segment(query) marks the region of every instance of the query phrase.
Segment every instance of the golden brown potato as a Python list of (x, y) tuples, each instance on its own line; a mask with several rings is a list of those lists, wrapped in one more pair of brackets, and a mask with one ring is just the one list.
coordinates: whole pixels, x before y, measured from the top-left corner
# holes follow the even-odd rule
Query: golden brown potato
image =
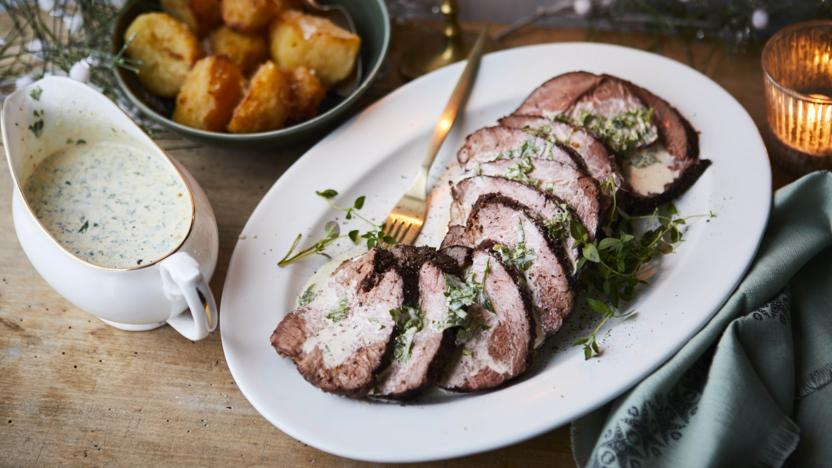
[(300, 0), (222, 0), (221, 9), (221, 16), (226, 25), (236, 30), (250, 33), (262, 31), (275, 17), (284, 11), (291, 8), (301, 8)]
[(325, 96), (326, 90), (312, 71), (304, 67), (301, 67), (291, 70), (291, 76), (293, 100), (292, 111), (289, 118), (294, 121), (300, 121), (307, 120), (317, 115), (318, 108)]
[(238, 67), (229, 59), (223, 56), (209, 56), (198, 61), (187, 75), (176, 100), (176, 105), (173, 116), (174, 121), (195, 128), (212, 131), (220, 131), (224, 130), (243, 92), (245, 80)]
[(247, 74), (256, 68), (256, 66), (267, 59), (269, 55), (267, 41), (263, 35), (249, 34), (235, 31), (225, 26), (223, 26), (212, 32), (208, 39), (208, 45), (210, 53), (218, 55), (224, 55), (230, 59), (239, 67), (244, 74)]
[(228, 131), (234, 133), (247, 133), (267, 131), (281, 128), (287, 120), (292, 109), (292, 91), (291, 74), (278, 68), (273, 62), (267, 61), (260, 66), (253, 76), (244, 97), (234, 110), (233, 115), (227, 127)]
[(313, 70), (324, 86), (329, 86), (345, 78), (352, 72), (360, 46), (360, 38), (324, 18), (308, 15), (296, 10), (287, 10), (271, 24), (269, 36), (271, 55), (278, 65), (287, 69), (306, 67)]
[(222, 24), (221, 9), (221, 0), (161, 0), (161, 5), (164, 11), (184, 23), (196, 34), (201, 37), (205, 35), (211, 30)]
[(129, 58), (140, 62), (138, 77), (143, 84), (151, 93), (163, 97), (172, 97), (176, 96), (189, 70), (202, 54), (197, 39), (185, 24), (164, 13), (148, 13), (137, 16), (125, 32), (126, 54)]
[(236, 30), (253, 33), (264, 29), (278, 12), (278, 4), (272, 0), (222, 0), (222, 17), (226, 25)]

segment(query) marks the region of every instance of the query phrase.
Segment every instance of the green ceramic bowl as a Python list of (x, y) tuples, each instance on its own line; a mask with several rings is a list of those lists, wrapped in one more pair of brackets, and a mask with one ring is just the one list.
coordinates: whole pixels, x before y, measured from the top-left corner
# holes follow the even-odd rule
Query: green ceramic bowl
[[(236, 147), (267, 149), (273, 144), (288, 144), (319, 137), (341, 120), (375, 79), (387, 53), (390, 40), (390, 22), (384, 0), (327, 0), (332, 3), (344, 6), (351, 14), (362, 42), (361, 47), (362, 81), (353, 93), (344, 99), (330, 92), (322, 104), (319, 115), (312, 119), (281, 129), (267, 132), (244, 134), (235, 134), (205, 131), (185, 126), (173, 121), (171, 117), (174, 105), (174, 99), (165, 99), (154, 96), (145, 89), (133, 72), (118, 67), (115, 72), (117, 82), (126, 95), (142, 112), (153, 120), (187, 137), (205, 143)], [(124, 33), (135, 17), (145, 12), (161, 10), (158, 0), (131, 0), (123, 7), (116, 21), (113, 39), (113, 52), (121, 51), (124, 41)]]

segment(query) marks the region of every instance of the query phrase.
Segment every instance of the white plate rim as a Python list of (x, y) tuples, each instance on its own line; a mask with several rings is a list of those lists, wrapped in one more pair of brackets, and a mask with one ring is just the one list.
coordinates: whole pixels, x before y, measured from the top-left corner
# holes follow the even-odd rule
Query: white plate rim
[[(668, 58), (639, 50), (615, 45), (574, 42), (521, 47), (488, 54), (483, 60), (483, 69), (515, 54), (542, 55), (583, 48), (597, 52), (628, 54), (672, 68), (679, 68), (709, 83), (719, 91), (725, 105), (738, 108), (741, 119), (736, 126), (754, 130), (748, 134), (750, 147), (755, 147), (754, 166), (749, 171), (753, 177), (761, 177), (746, 201), (757, 199), (748, 212), (751, 216), (743, 225), (746, 229), (745, 244), (738, 246), (742, 260), (731, 265), (732, 282), (723, 285), (711, 309), (696, 327), (691, 329), (684, 339), (628, 379), (622, 380), (602, 398), (598, 398), (592, 403), (558, 413), (557, 417), (542, 418), (520, 427), (502, 430), (498, 437), (462, 440), (457, 444), (430, 451), (392, 452), (345, 445), (293, 426), (270, 412), (264, 405), (263, 396), (253, 393), (245, 384), (243, 366), (235, 352), (232, 336), (226, 331), (234, 314), (229, 303), (235, 300), (233, 289), (242, 243), (238, 241), (231, 258), (224, 288), (220, 326), (224, 352), (232, 376), (243, 394), (257, 411), (279, 429), (298, 440), (324, 451), (349, 458), (377, 462), (411, 462), (437, 460), (472, 454), (509, 445), (543, 433), (593, 410), (618, 396), (656, 369), (680, 349), (685, 342), (702, 328), (725, 301), (747, 271), (759, 246), (769, 215), (771, 195), (771, 174), (765, 146), (751, 118), (733, 97), (701, 73)], [(400, 97), (431, 81), (448, 82), (448, 90), (460, 72), (463, 64), (455, 64), (420, 78), (388, 95), (348, 121), (315, 146), (287, 170), (285, 174), (273, 185), (255, 209), (240, 236), (245, 236), (254, 220), (259, 218), (280, 187), (318, 162), (321, 148), (345, 137), (351, 128), (372, 113), (382, 111), (386, 106), (394, 104)], [(358, 171), (367, 164), (355, 163), (354, 168)], [(612, 74), (617, 74), (617, 70), (607, 70)], [(520, 94), (531, 92), (531, 87)]]

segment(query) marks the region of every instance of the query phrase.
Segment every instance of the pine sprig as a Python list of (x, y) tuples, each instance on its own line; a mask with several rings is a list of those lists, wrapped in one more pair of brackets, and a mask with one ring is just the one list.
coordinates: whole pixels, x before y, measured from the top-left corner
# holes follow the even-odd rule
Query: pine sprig
[(18, 83), (26, 79), (36, 80), (47, 75), (67, 76), (74, 65), (83, 62), (90, 72), (88, 84), (97, 89), (110, 98), (129, 114), (147, 131), (154, 132), (161, 130), (158, 125), (142, 117), (118, 86), (114, 72), (118, 67), (136, 71), (138, 63), (124, 56), (124, 49), (112, 53), (112, 32), (119, 10), (110, 0), (55, 0), (50, 11), (42, 11), (37, 0), (0, 0), (0, 8), (9, 26), (2, 31), (0, 46), (0, 96), (7, 95), (16, 89)]

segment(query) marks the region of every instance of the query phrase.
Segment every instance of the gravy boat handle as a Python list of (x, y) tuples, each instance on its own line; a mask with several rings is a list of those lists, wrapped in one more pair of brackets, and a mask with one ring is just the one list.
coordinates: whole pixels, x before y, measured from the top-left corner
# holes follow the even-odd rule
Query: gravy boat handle
[(184, 298), (191, 314), (185, 312), (179, 313), (170, 318), (167, 323), (183, 336), (193, 341), (201, 340), (216, 328), (218, 322), (217, 317), (217, 308), (214, 297), (208, 285), (200, 271), (199, 266), (195, 259), (185, 252), (178, 252), (165, 259), (159, 264), (165, 295), (172, 300)]

